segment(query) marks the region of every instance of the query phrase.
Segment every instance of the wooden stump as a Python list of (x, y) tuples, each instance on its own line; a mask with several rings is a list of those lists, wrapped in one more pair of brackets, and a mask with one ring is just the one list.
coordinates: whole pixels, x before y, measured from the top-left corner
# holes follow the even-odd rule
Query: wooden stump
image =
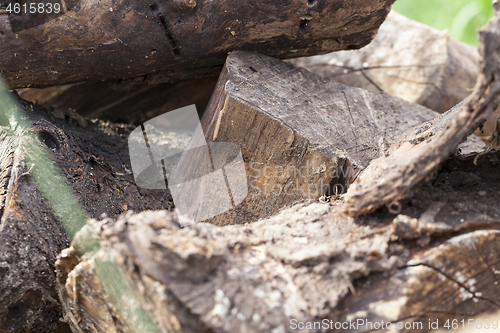
[(362, 47), (370, 42), (387, 15), (394, 0), (383, 0), (375, 3), (369, 0), (341, 1), (317, 0), (313, 1), (291, 0), (284, 2), (267, 1), (250, 4), (237, 0), (218, 2), (205, 0), (191, 1), (139, 1), (131, 0), (103, 1), (84, 0), (57, 2), (67, 4), (56, 20), (52, 14), (16, 15), (5, 12), (10, 1), (3, 5), (0, 13), (2, 50), (0, 54), (0, 71), (11, 89), (23, 87), (44, 87), (91, 80), (142, 78), (149, 83), (170, 82), (212, 74), (222, 66), (229, 51), (240, 49), (259, 52), (281, 58), (301, 56)]

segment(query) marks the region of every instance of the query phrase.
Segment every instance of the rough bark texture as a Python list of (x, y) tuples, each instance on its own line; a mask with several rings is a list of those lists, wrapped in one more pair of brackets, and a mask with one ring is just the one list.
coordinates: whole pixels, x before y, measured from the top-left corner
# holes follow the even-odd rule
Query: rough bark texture
[[(30, 175), (31, 165), (27, 164), (21, 150), (13, 142), (8, 128), (2, 127), (2, 136), (0, 141), (1, 181), (2, 190), (1, 203), (2, 214), (0, 224), (0, 331), (31, 332), (50, 332), (67, 326), (60, 321), (61, 309), (55, 289), (55, 260), (58, 253), (68, 246), (68, 238)], [(131, 174), (126, 137), (131, 128), (96, 121), (89, 123), (73, 113), (74, 118), (65, 117), (64, 113), (55, 113), (61, 120), (46, 111), (20, 100), (28, 118), (48, 149), (90, 217), (96, 218), (105, 213), (109, 216), (117, 216), (128, 210), (141, 211), (149, 209), (173, 208), (167, 191), (147, 191), (137, 187)]]
[(498, 96), (500, 92), (500, 22), (498, 16), (491, 20), (488, 26), (480, 32), (480, 41), (479, 52), (481, 56), (480, 66), (481, 70), (473, 93), (466, 101), (446, 113), (438, 120), (421, 125), (402, 136), (391, 148), (388, 155), (373, 161), (370, 165), (350, 188), (346, 195), (346, 201), (343, 210), (352, 216), (356, 216), (370, 212), (384, 205), (397, 205), (397, 201), (410, 197), (416, 186), (422, 183), (456, 148), (460, 142), (490, 117), (492, 113), (499, 105)]
[[(218, 224), (249, 222), (273, 214), (284, 206), (298, 200), (317, 198), (325, 194), (342, 194), (357, 175), (372, 159), (382, 156), (399, 133), (438, 114), (420, 106), (403, 101), (381, 92), (370, 92), (338, 83), (276, 59), (252, 53), (238, 51), (230, 54), (208, 107), (203, 116), (202, 123), (207, 142), (233, 142), (241, 148), (245, 162), (249, 194), (243, 202), (230, 211), (210, 220)], [(200, 194), (204, 191), (196, 189)]]
[(469, 95), (475, 84), (479, 71), (479, 56), (477, 48), (450, 38), (448, 31), (440, 31), (409, 19), (396, 12), (392, 11), (380, 28), (376, 37), (369, 45), (359, 50), (334, 52), (330, 54), (289, 60), (292, 64), (305, 68), (310, 71), (333, 79), (344, 84), (374, 91), (383, 91), (392, 95), (442, 113), (450, 109)]
[(29, 88), (18, 90), (19, 95), (24, 99), (47, 107), (66, 108), (72, 108), (84, 117), (96, 117), (114, 122), (138, 125), (156, 116), (188, 105), (195, 104), (200, 115), (205, 110), (217, 82), (218, 78), (214, 76), (182, 81), (176, 83), (144, 84), (142, 79), (135, 80), (126, 80), (95, 81), (52, 87), (43, 89)]
[(14, 24), (14, 14), (10, 15), (10, 24), (5, 18), (8, 14), (4, 12), (0, 14), (1, 30), (0, 71), (11, 88), (51, 86), (91, 80), (135, 78), (141, 76), (149, 83), (173, 81), (201, 76), (220, 70), (229, 51), (238, 49), (258, 52), (281, 58), (311, 55), (345, 49), (359, 48), (369, 43), (386, 17), (394, 0), (371, 1), (367, 0), (346, 1), (306, 0), (269, 1), (250, 3), (235, 0), (222, 2), (205, 0), (179, 1), (82, 0), (78, 2), (66, 1), (68, 11), (55, 19), (51, 16), (38, 15), (35, 22), (35, 15), (24, 15)]
[[(434, 182), (426, 185), (411, 201), (404, 202), (397, 215), (384, 212), (365, 217), (351, 218), (341, 213), (339, 202), (330, 203), (311, 201), (296, 204), (274, 217), (251, 224), (218, 227), (204, 222), (179, 229), (176, 215), (165, 211), (123, 215), (117, 220), (88, 221), (87, 232), (77, 236), (69, 249), (64, 250), (57, 263), (59, 292), (67, 318), (74, 332), (129, 332), (135, 318), (124, 316), (123, 297), (117, 300), (97, 276), (96, 271), (115, 265), (127, 278), (125, 283), (139, 291), (135, 295), (139, 302), (130, 301), (130, 305), (141, 304), (161, 332), (294, 332), (292, 319), (298, 322), (316, 322), (325, 320), (342, 323), (366, 317), (373, 322), (389, 321), (408, 323), (425, 321), (422, 329), (399, 330), (395, 332), (428, 332), (427, 319), (439, 319), (442, 326), (446, 319), (463, 318), (496, 308), (500, 301), (500, 294), (495, 285), (500, 267), (497, 254), (499, 241), (500, 212), (497, 203), (500, 198), (498, 190), (500, 157), (500, 153), (490, 153), (474, 165), (474, 156), (453, 157), (444, 164)], [(81, 257), (77, 250), (88, 238), (89, 231), (101, 242), (94, 252)], [(338, 332), (365, 332), (370, 330), (360, 325), (355, 329), (331, 329)], [(322, 332), (320, 325), (301, 332)]]
[(54, 331), (58, 329), (69, 331), (67, 325), (59, 321), (61, 315), (61, 307), (55, 289), (54, 260), (61, 250), (67, 247), (69, 243), (64, 231), (50, 213), (50, 209), (44, 202), (22, 164), (22, 159), (15, 150), (13, 143), (2, 128), (2, 215), (0, 223), (0, 331), (13, 331), (26, 332), (36, 330), (43, 332)]

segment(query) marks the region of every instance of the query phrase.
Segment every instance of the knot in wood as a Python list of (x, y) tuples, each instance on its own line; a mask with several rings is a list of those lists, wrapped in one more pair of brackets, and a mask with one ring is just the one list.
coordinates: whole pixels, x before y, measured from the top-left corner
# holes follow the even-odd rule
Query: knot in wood
[(173, 0), (173, 2), (174, 8), (175, 8), (180, 11), (187, 11), (191, 10), (197, 5), (196, 0)]

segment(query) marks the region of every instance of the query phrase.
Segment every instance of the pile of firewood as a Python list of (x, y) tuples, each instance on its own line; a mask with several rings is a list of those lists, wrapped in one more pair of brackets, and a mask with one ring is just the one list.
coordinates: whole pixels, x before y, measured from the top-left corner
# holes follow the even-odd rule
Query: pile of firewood
[[(23, 132), (7, 110), (10, 102), (0, 101), (0, 332), (364, 332), (371, 331), (424, 332), (467, 322), (468, 318), (497, 309), (500, 303), (498, 246), (500, 251), (500, 160), (497, 122), (500, 87), (500, 21), (496, 17), (481, 32), (479, 49), (451, 39), (449, 35), (389, 11), (394, 0), (326, 1), (322, 0), (246, 3), (239, 1), (174, 0), (169, 2), (61, 0), (61, 13), (8, 13), (7, 5), (0, 7), (0, 73), (32, 128)], [(178, 213), (170, 189), (145, 189), (136, 181), (128, 146), (129, 135), (149, 119), (193, 103), (200, 114), (204, 140), (208, 145), (227, 142), (240, 148), (248, 192), (233, 208), (199, 223), (185, 226), (187, 217)], [(28, 133), (36, 133), (86, 213), (87, 223), (73, 238), (37, 180), (40, 164), (21, 147)], [(185, 199), (202, 195), (214, 184), (210, 180), (183, 187)], [(183, 138), (175, 132), (149, 136), (149, 141), (168, 145)], [(195, 165), (193, 153), (180, 161), (183, 166)]]

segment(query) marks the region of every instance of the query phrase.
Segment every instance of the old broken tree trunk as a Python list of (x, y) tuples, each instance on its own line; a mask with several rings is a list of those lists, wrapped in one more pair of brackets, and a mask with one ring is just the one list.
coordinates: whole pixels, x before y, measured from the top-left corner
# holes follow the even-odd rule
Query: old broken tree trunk
[[(57, 254), (69, 244), (68, 237), (52, 212), (51, 207), (41, 194), (30, 174), (34, 166), (27, 162), (22, 147), (14, 138), (11, 126), (6, 127), (2, 117), (0, 158), (1, 166), (0, 183), (2, 187), (0, 231), (0, 331), (27, 332), (52, 332), (58, 329), (69, 331), (67, 325), (60, 321), (62, 313), (55, 289), (55, 278), (54, 265)], [(43, 110), (21, 101), (27, 116), (33, 124), (34, 131), (39, 134), (90, 217), (99, 217), (102, 213), (116, 217), (128, 210), (141, 211), (151, 209), (168, 209), (172, 204), (168, 194), (163, 191), (150, 191), (137, 187), (131, 174), (127, 151), (126, 135), (131, 129), (97, 121), (89, 123), (74, 114), (75, 118), (60, 120)], [(4, 111), (6, 101), (0, 107)], [(57, 115), (65, 119), (64, 114)]]
[[(354, 177), (356, 170), (384, 152), (394, 139), (396, 133), (404, 128), (404, 124), (417, 124), (436, 115), (432, 111), (394, 98), (379, 92), (374, 93), (344, 86), (275, 59), (253, 53), (235, 52), (229, 58), (207, 112), (203, 119), (207, 141), (227, 141), (239, 144), (245, 156), (250, 190), (247, 203), (211, 221), (222, 225), (252, 221), (277, 211), (288, 203), (313, 196), (318, 197), (327, 192), (325, 188), (300, 192), (300, 185), (306, 181), (310, 184), (345, 184)], [(105, 211), (113, 217), (126, 210), (160, 209), (170, 206), (166, 192), (154, 193), (141, 190), (133, 183), (124, 140), (129, 129), (111, 127), (107, 130), (105, 123), (91, 123), (86, 129), (44, 115), (59, 125), (60, 129), (41, 119), (40, 135), (49, 147), (93, 218)], [(45, 274), (46, 278), (34, 285), (29, 278), (18, 278), (24, 276), (13, 257), (18, 248), (5, 250), (8, 268), (5, 281), (23, 281), (25, 288), (10, 290), (14, 282), (5, 285), (5, 317), (17, 310), (24, 314), (23, 321), (8, 322), (10, 328), (25, 329), (49, 329), (58, 317), (58, 303), (50, 303), (54, 315), (42, 322), (42, 316), (47, 316), (46, 300), (53, 296), (54, 276), (49, 273), (55, 253), (61, 248), (48, 252), (42, 247), (32, 252), (51, 253), (41, 263), (48, 265)], [(73, 113), (57, 109), (53, 114), (84, 126), (85, 122)], [(61, 242), (66, 240), (57, 224), (42, 224), (47, 229), (40, 234), (59, 233)], [(267, 189), (292, 184), (286, 188), (295, 192), (273, 191), (261, 196)], [(333, 299), (342, 298), (347, 289), (332, 290)], [(67, 316), (78, 323), (80, 314), (72, 315), (72, 306), (67, 309)], [(46, 206), (39, 208), (54, 221)], [(2, 226), (11, 229), (14, 224), (8, 220)], [(95, 138), (90, 148), (84, 138)], [(103, 131), (114, 135), (110, 138), (103, 138)], [(44, 202), (40, 196), (26, 199)], [(229, 131), (229, 124), (242, 130)], [(107, 291), (96, 288), (96, 292), (105, 295)], [(80, 303), (75, 311), (88, 307)], [(67, 283), (63, 272), (60, 283)], [(341, 168), (341, 172), (335, 176), (335, 168)], [(34, 121), (38, 122), (36, 114), (32, 114)], [(280, 169), (291, 174), (275, 172)], [(71, 255), (68, 260), (72, 261), (77, 258)], [(27, 173), (21, 179), (30, 179)], [(100, 279), (89, 275), (90, 280)], [(321, 125), (313, 119), (321, 119)], [(232, 135), (234, 131), (243, 136)], [(81, 325), (90, 325), (84, 320)], [(373, 137), (378, 138), (375, 146)], [(96, 302), (102, 302), (97, 295)], [(18, 237), (9, 234), (5, 237)]]
[[(249, 222), (276, 212), (283, 207), (297, 200), (325, 195), (329, 184), (343, 185), (352, 180), (359, 168), (378, 156), (391, 144), (395, 134), (412, 125), (418, 124), (435, 116), (434, 112), (381, 93), (372, 93), (341, 85), (276, 59), (252, 53), (236, 52), (231, 55), (203, 121), (207, 131), (207, 141), (229, 141), (239, 145), (245, 155), (250, 191), (249, 197), (241, 207), (211, 221), (222, 225)], [(126, 138), (132, 128), (94, 121), (86, 122), (73, 112), (56, 108), (52, 114), (23, 102), (24, 107), (41, 137), (47, 145), (90, 216), (96, 218), (105, 212), (112, 218), (129, 209), (137, 212), (147, 209), (163, 209), (171, 206), (168, 193), (160, 191), (146, 191), (136, 186), (131, 173)], [(2, 280), (0, 317), (5, 329), (48, 329), (57, 324), (60, 313), (54, 292), (53, 264), (56, 255), (67, 243), (67, 239), (41, 196), (17, 196), (13, 193), (34, 191), (35, 186), (28, 172), (30, 165), (22, 166), (23, 157), (17, 155), (17, 161), (8, 188), (2, 223), (4, 244), (1, 250), (4, 268)], [(30, 254), (24, 252), (19, 255), (35, 260), (39, 254), (43, 258), (26, 266), (24, 261), (15, 260), (16, 254), (35, 240), (41, 240), (49, 238), (58, 245), (31, 245)], [(24, 271), (38, 267), (45, 279), (39, 279)], [(23, 217), (13, 222), (11, 209), (17, 206)], [(303, 182), (315, 185), (323, 183), (321, 187), (300, 189)], [(17, 242), (15, 246), (10, 245), (16, 237), (27, 237), (26, 242)], [(33, 220), (35, 231), (21, 227)], [(286, 187), (288, 192), (276, 191), (277, 186)], [(10, 162), (8, 153), (3, 160), (8, 167)], [(377, 145), (371, 144), (375, 136)], [(9, 174), (10, 166), (4, 170)]]
[[(474, 156), (447, 158), (461, 140), (492, 111), (495, 104), (498, 46), (495, 22), (484, 35), (482, 55), (494, 55), (484, 60), (477, 90), (470, 101), (437, 119), (409, 131), (398, 140), (395, 133), (403, 128), (402, 121), (419, 123), (434, 114), (430, 111), (382, 94), (347, 87), (272, 58), (248, 52), (231, 53), (203, 120), (207, 142), (227, 141), (239, 144), (245, 156), (250, 192), (245, 204), (211, 221), (221, 225), (251, 221), (278, 211), (286, 204), (321, 192), (300, 192), (302, 181), (316, 186), (346, 184), (360, 168), (369, 165), (346, 202), (327, 203), (310, 200), (296, 204), (276, 216), (253, 224), (220, 227), (203, 223), (180, 229), (178, 215), (165, 211), (117, 216), (123, 211), (172, 207), (167, 193), (140, 190), (133, 182), (124, 142), (128, 128), (93, 121), (87, 128), (78, 128), (44, 114), (52, 123), (40, 119), (36, 110), (30, 116), (37, 130), (93, 218), (107, 211), (110, 216), (100, 221), (92, 220), (61, 255), (57, 265), (57, 286), (67, 322), (75, 332), (144, 331), (185, 332), (290, 332), (298, 322), (327, 320), (330, 325), (358, 319), (409, 323), (426, 332), (428, 320), (459, 319), (492, 309), (500, 300), (497, 288), (498, 207), (498, 152), (481, 156), (475, 166)], [(7, 137), (3, 138), (2, 180), (5, 191), (1, 229), (3, 237), (0, 245), (2, 286), (0, 316), (6, 330), (49, 330), (57, 328), (60, 308), (54, 297), (53, 257), (68, 241), (42, 198), (35, 191), (29, 167)], [(390, 180), (397, 199), (408, 198), (418, 182), (428, 178), (432, 169), (438, 172), (432, 183), (426, 184), (409, 201), (392, 201), (385, 177)], [(344, 214), (358, 215), (387, 203), (393, 215), (385, 211), (354, 219)], [(85, 126), (85, 122), (70, 111), (56, 109), (55, 115)], [(380, 172), (379, 165), (393, 165), (395, 174)], [(408, 168), (406, 151), (418, 153)], [(354, 331), (367, 332), (371, 327), (360, 325)], [(91, 239), (92, 252), (81, 252)], [(369, 160), (382, 156), (375, 164)], [(434, 168), (444, 160), (441, 170)], [(317, 324), (309, 330), (320, 331)], [(228, 129), (233, 125), (238, 135)]]
[(6, 13), (7, 5), (15, 1), (7, 1), (0, 12), (0, 40), (2, 44), (0, 51), (0, 71), (11, 88), (50, 86), (82, 81), (109, 79), (127, 79), (141, 76), (149, 83), (173, 81), (201, 76), (220, 71), (228, 52), (239, 49), (259, 52), (280, 58), (285, 58), (330, 52), (335, 50), (359, 48), (369, 43), (386, 17), (394, 0), (372, 1), (367, 0), (345, 1), (337, 0), (333, 1), (319, 0), (312, 1), (290, 0), (285, 2), (263, 1), (250, 4), (237, 0), (220, 2), (203, 0), (194, 1), (109, 1), (84, 0), (80, 1), (66, 1), (60, 15), (48, 14), (17, 15)]
[[(328, 167), (350, 165), (353, 171), (355, 165), (365, 165), (380, 154), (393, 140), (396, 132), (402, 129), (401, 121), (417, 124), (435, 115), (433, 111), (398, 100), (382, 93), (371, 93), (339, 84), (297, 68), (279, 60), (252, 53), (238, 52), (231, 54), (208, 113), (203, 120), (206, 126), (208, 141), (226, 140), (240, 145), (246, 157), (249, 184), (259, 184), (261, 191), (271, 184), (280, 184), (290, 180), (262, 168), (279, 168), (300, 171), (287, 176), (298, 184), (308, 177), (306, 181), (348, 181), (350, 170), (344, 170), (344, 179), (326, 172)], [(142, 190), (136, 186), (131, 175), (125, 139), (131, 128), (98, 122), (86, 122), (73, 112), (56, 108), (51, 114), (24, 103), (24, 108), (77, 194), (91, 217), (98, 217), (102, 212), (114, 217), (127, 210), (161, 209), (172, 205), (167, 193)], [(52, 267), (56, 253), (62, 249), (67, 239), (41, 196), (17, 196), (13, 194), (6, 203), (2, 223), (6, 246), (2, 249), (4, 273), (1, 315), (5, 318), (20, 318), (14, 321), (4, 319), (5, 329), (29, 330), (34, 328), (48, 330), (57, 325), (60, 313), (54, 294), (54, 277)], [(279, 192), (272, 192), (260, 199), (255, 192), (249, 192), (254, 204), (245, 206), (247, 211), (233, 211), (212, 221), (221, 224), (243, 223), (255, 220), (259, 214), (266, 215), (277, 211), (289, 202), (313, 195), (318, 198), (322, 193), (309, 191), (306, 195), (299, 193), (293, 198), (286, 198)], [(45, 278), (34, 281), (32, 275), (27, 274), (24, 262), (13, 258), (28, 244), (18, 242), (13, 247), (11, 240), (25, 234), (27, 243), (32, 243), (34, 233), (41, 240), (49, 237), (60, 246), (49, 250), (45, 243), (31, 247), (29, 258), (42, 258), (26, 267), (46, 267), (41, 272)], [(30, 165), (23, 166), (20, 156), (17, 177), (12, 176), (8, 193), (15, 193), (15, 189), (34, 192), (34, 185), (28, 172)], [(232, 136), (227, 126), (232, 122), (234, 126), (245, 126), (247, 120), (241, 110), (253, 117), (256, 130), (239, 131), (245, 137)], [(321, 127), (312, 122), (314, 118), (329, 122), (338, 132), (321, 132)], [(262, 145), (270, 147), (273, 142), (277, 145), (271, 156), (258, 148)], [(15, 203), (22, 214), (18, 221), (10, 218)], [(376, 146), (370, 145), (370, 135), (379, 137), (377, 131), (383, 133)], [(36, 230), (21, 228), (28, 221), (34, 221)], [(257, 135), (265, 122), (269, 129)], [(278, 132), (288, 135), (274, 135), (271, 130), (272, 125)], [(352, 139), (359, 144), (359, 149), (351, 146)], [(290, 144), (284, 149), (278, 145), (284, 145), (285, 138)], [(353, 123), (365, 129), (363, 134)], [(259, 167), (264, 178), (258, 178)], [(39, 219), (39, 215), (47, 217), (43, 222)], [(315, 126), (316, 131), (310, 131), (309, 126)], [(272, 90), (274, 84), (282, 88)], [(35, 212), (26, 207), (36, 207)]]

